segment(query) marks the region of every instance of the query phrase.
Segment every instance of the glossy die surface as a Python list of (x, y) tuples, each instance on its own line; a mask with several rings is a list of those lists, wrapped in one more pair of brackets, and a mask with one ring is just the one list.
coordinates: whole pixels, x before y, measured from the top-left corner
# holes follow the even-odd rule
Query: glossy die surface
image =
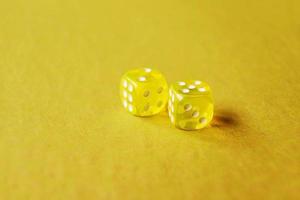
[(166, 81), (162, 74), (159, 71), (148, 68), (142, 68), (140, 69), (132, 70), (123, 75), (120, 85), (120, 94), (122, 103), (125, 109), (132, 114), (138, 116), (151, 116), (156, 114), (162, 111), (166, 107), (168, 96), (168, 86)]
[(169, 93), (169, 101), (168, 105), (169, 115), (172, 123), (178, 128), (186, 130), (195, 130), (203, 128), (209, 124), (212, 119), (213, 115), (213, 101), (211, 92), (210, 88), (207, 83), (200, 81), (181, 81), (175, 83), (170, 86)]

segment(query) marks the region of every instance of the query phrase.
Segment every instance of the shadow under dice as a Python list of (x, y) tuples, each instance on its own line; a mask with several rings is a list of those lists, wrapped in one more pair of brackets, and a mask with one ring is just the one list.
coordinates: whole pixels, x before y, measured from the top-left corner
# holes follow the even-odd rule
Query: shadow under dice
[(169, 104), (168, 102), (169, 115), (172, 123), (177, 127), (181, 129), (188, 130), (195, 130), (203, 128), (209, 124), (212, 119), (213, 115), (213, 101), (210, 88), (209, 88), (208, 84), (200, 81), (182, 81), (171, 85), (169, 92)]
[(168, 88), (166, 80), (163, 76), (159, 71), (148, 68), (144, 68), (140, 69), (132, 70), (123, 75), (120, 86), (120, 94), (123, 105), (126, 110), (132, 114), (138, 116), (151, 116), (156, 114), (162, 111), (165, 107), (167, 103), (168, 95)]

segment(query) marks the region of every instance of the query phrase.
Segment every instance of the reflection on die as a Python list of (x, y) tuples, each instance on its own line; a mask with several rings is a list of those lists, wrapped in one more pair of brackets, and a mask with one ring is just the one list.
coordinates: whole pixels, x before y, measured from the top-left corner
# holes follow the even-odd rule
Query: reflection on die
[(207, 83), (201, 81), (195, 80), (190, 80), (188, 81), (183, 81), (177, 82), (171, 85), (169, 91), (169, 100), (168, 104), (169, 116), (172, 123), (178, 128), (186, 130), (197, 130), (203, 128), (209, 124), (212, 119), (213, 115), (213, 100), (210, 88)]
[(138, 116), (151, 116), (156, 114), (162, 111), (166, 107), (168, 96), (168, 86), (166, 81), (163, 75), (159, 71), (148, 68), (142, 68), (129, 71), (121, 78), (120, 88), (120, 92), (121, 100), (125, 109), (132, 114)]

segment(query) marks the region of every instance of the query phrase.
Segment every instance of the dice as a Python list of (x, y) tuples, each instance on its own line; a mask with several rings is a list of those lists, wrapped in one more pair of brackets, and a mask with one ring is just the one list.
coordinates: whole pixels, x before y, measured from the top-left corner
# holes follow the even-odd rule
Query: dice
[(213, 100), (210, 88), (207, 83), (201, 81), (195, 80), (188, 81), (181, 81), (171, 85), (169, 91), (168, 111), (171, 122), (178, 128), (185, 130), (197, 130), (207, 126), (213, 117)]
[(120, 88), (120, 92), (121, 100), (125, 109), (132, 114), (136, 116), (141, 116), (141, 117), (154, 115), (160, 112), (165, 108), (168, 101), (168, 86), (166, 81), (163, 75), (159, 71), (148, 68), (142, 68), (138, 69), (132, 70), (123, 75), (121, 79)]

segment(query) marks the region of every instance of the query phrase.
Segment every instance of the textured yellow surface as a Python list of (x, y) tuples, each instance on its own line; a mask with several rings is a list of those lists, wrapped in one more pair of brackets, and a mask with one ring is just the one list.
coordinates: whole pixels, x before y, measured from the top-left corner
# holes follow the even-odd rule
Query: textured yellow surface
[[(300, 94), (300, 3), (296, 0), (257, 0), (253, 1), (239, 0), (161, 0), (146, 1), (136, 0), (100, 0), (96, 1), (84, 0), (1, 0), (0, 8), (0, 200), (23, 199), (37, 200), (44, 199), (123, 199), (127, 200), (158, 199), (299, 199), (300, 177), (299, 173), (300, 155), (299, 144)], [(137, 118), (126, 113), (121, 106), (118, 89), (120, 76), (129, 69), (145, 66), (155, 67), (164, 73), (169, 83), (181, 79), (200, 79), (209, 83), (213, 91), (216, 105), (216, 115), (212, 127), (196, 132), (186, 132), (172, 128), (166, 114), (150, 118)]]

